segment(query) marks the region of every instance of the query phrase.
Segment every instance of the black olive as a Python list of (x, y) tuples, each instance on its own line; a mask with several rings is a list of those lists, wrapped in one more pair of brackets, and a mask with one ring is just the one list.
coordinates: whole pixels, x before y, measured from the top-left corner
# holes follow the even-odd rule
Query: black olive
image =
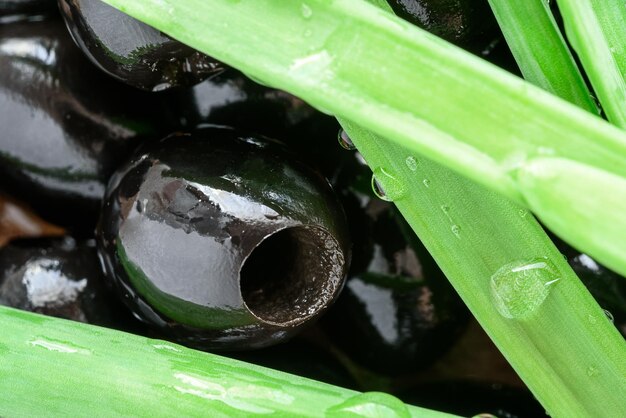
[(497, 28), (496, 22), (487, 0), (389, 0), (389, 4), (397, 15), (414, 24), (434, 34), (460, 46), (472, 43)]
[(372, 192), (371, 179), (372, 173), (356, 153), (345, 152), (346, 158), (337, 178), (335, 187), (339, 192), (347, 215), (354, 244), (352, 264), (346, 285), (339, 299), (322, 322), (333, 343), (362, 366), (385, 375), (400, 375), (410, 373), (429, 365), (454, 344), (466, 326), (470, 315), (463, 303), (433, 259), (394, 206), (375, 197)]
[(43, 314), (82, 322), (128, 330), (133, 327), (133, 320), (127, 310), (117, 302), (116, 298), (106, 286), (98, 261), (94, 240), (77, 241), (70, 237), (62, 239), (48, 240), (29, 240), (13, 243), (0, 251), (0, 304)]
[(94, 64), (110, 75), (133, 86), (150, 91), (159, 91), (177, 86), (192, 85), (223, 71), (224, 66), (215, 60), (173, 39), (159, 31), (127, 15), (99, 0), (59, 0), (59, 6), (69, 29), (75, 41)]
[(452, 381), (445, 380), (420, 384), (397, 396), (405, 402), (423, 407), (461, 416), (476, 417), (523, 418), (534, 418), (547, 417), (545, 410), (527, 389), (506, 386), (506, 385), (466, 380)]
[(291, 130), (319, 115), (317, 111), (300, 99), (283, 91), (263, 86), (255, 82), (236, 70), (228, 69), (223, 73), (213, 78), (188, 89), (179, 89), (169, 94), (177, 109), (183, 127), (193, 127), (203, 123), (231, 126), (282, 140), (288, 140), (293, 132)]
[(39, 18), (47, 15), (51, 15), (58, 13), (56, 1), (54, 0), (0, 0), (0, 23), (8, 21), (13, 21), (27, 19), (31, 19), (35, 17)]
[(267, 346), (289, 337), (310, 320), (318, 316), (335, 298), (342, 286), (349, 259), (349, 252), (344, 215), (328, 184), (324, 179), (289, 157), (277, 144), (225, 128), (207, 127), (188, 134), (173, 135), (155, 144), (147, 145), (133, 160), (114, 175), (109, 186), (99, 228), (99, 250), (107, 273), (136, 314), (177, 341), (208, 349), (243, 349)]
[(49, 220), (66, 225), (81, 222), (93, 229), (108, 177), (136, 146), (139, 138), (156, 135), (168, 119), (165, 106), (160, 97), (131, 88), (108, 77), (93, 67), (74, 44), (61, 21), (7, 23), (0, 27), (0, 124), (0, 183), (13, 194), (25, 200)]

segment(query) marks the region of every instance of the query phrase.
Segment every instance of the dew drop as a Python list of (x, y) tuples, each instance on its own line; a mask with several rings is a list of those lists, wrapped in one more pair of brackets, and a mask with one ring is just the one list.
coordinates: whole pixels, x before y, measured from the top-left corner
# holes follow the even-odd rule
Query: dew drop
[(528, 211), (525, 209), (520, 209), (518, 212), (518, 213), (521, 218), (525, 218), (528, 214)]
[(338, 139), (339, 145), (343, 148), (347, 150), (352, 150), (356, 149), (356, 147), (353, 143), (351, 139), (345, 130), (341, 129), (340, 130), (338, 134)]
[(614, 324), (614, 318), (613, 314), (609, 311), (605, 309), (603, 309), (604, 313), (609, 320), (610, 322)]
[(374, 170), (372, 177), (372, 188), (377, 197), (385, 201), (395, 201), (401, 199), (405, 194), (405, 189), (403, 184), (386, 170), (382, 168), (378, 168)]
[(307, 20), (311, 18), (313, 14), (313, 9), (312, 11), (311, 7), (304, 3), (303, 3), (301, 7), (301, 13), (303, 17), (303, 18), (307, 19)]
[(416, 171), (419, 164), (417, 159), (416, 159), (412, 156), (408, 156), (405, 161), (406, 164), (409, 169), (410, 170), (414, 172)]
[(326, 412), (326, 416), (330, 418), (352, 418), (356, 417), (373, 418), (408, 418), (411, 416), (405, 404), (394, 396), (385, 393), (375, 392), (367, 392), (350, 398), (339, 404), (331, 407)]
[(589, 366), (586, 370), (586, 374), (590, 377), (594, 377), (599, 375), (600, 373), (600, 371), (594, 366)]
[(450, 208), (450, 207), (446, 205), (442, 205), (441, 208), (442, 211), (447, 214), (448, 212), (449, 214)]
[(430, 187), (431, 183), (432, 182), (428, 179), (424, 179), (423, 182), (424, 186), (428, 188)]
[(497, 418), (496, 416), (489, 413), (481, 413), (479, 414), (475, 415), (471, 418)]
[(491, 291), (497, 309), (502, 316), (513, 319), (524, 319), (532, 316), (547, 298), (552, 288), (560, 279), (558, 271), (547, 258), (541, 258), (530, 260), (520, 261), (505, 265), (495, 272), (491, 278)]
[(452, 225), (451, 228), (451, 230), (456, 237), (460, 239), (461, 238), (460, 234), (461, 232), (461, 228), (457, 225)]

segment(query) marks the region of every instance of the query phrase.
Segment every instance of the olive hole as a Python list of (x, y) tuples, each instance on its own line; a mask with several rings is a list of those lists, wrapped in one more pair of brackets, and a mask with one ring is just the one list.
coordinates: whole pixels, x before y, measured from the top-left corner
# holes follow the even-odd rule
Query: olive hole
[(278, 325), (286, 325), (301, 322), (313, 316), (326, 306), (334, 297), (342, 280), (344, 258), (337, 242), (328, 232), (320, 228), (299, 226), (282, 230), (264, 239), (254, 250), (243, 264), (240, 274), (240, 282), (242, 297), (249, 310), (258, 318), (264, 321)]

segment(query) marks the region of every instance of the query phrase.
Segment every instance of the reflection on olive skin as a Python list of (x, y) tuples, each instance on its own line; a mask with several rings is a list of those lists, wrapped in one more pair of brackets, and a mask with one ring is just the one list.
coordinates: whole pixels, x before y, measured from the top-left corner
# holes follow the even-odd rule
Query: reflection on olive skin
[(317, 317), (335, 298), (342, 286), (350, 256), (344, 214), (326, 182), (320, 177), (287, 155), (278, 144), (254, 138), (227, 128), (208, 127), (188, 134), (177, 134), (142, 149), (133, 160), (114, 175), (108, 190), (99, 228), (99, 249), (107, 274), (138, 316), (178, 341), (204, 348), (219, 349), (248, 349), (273, 344), (291, 336), (307, 322)]
[(72, 320), (127, 330), (135, 324), (130, 315), (119, 303), (106, 287), (98, 262), (94, 240), (77, 241), (67, 236), (63, 239), (47, 240), (30, 240), (10, 245), (0, 251), (0, 304), (16, 308)]
[(396, 14), (410, 22), (438, 36), (458, 45), (466, 45), (492, 31), (497, 26), (487, 0), (390, 0), (389, 3)]
[(346, 211), (354, 244), (352, 264), (346, 285), (339, 299), (322, 322), (335, 345), (361, 365), (377, 372), (389, 375), (407, 374), (429, 365), (454, 344), (467, 324), (469, 313), (460, 299), (432, 258), (393, 205), (375, 198), (371, 189), (371, 171), (358, 157), (358, 153), (343, 151), (344, 157), (334, 185), (339, 192)]
[(86, 223), (94, 219), (109, 176), (119, 163), (136, 145), (140, 137), (153, 135), (161, 126), (153, 126), (152, 119), (161, 124), (166, 120), (164, 107), (159, 96), (152, 96), (125, 86), (103, 75), (86, 60), (70, 38), (62, 22), (57, 21), (4, 24), (0, 33), (0, 144), (0, 182), (44, 214), (58, 222), (69, 219), (74, 223), (84, 214)]
[(196, 84), (223, 71), (224, 66), (213, 59), (177, 41), (99, 0), (59, 0), (59, 6), (68, 27), (75, 41), (94, 64), (110, 75), (130, 85), (149, 91), (159, 91), (178, 86), (188, 86)]

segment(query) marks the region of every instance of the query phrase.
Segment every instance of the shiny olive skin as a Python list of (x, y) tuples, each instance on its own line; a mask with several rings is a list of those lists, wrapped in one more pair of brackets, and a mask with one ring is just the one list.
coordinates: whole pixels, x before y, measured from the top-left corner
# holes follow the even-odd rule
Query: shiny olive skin
[(418, 26), (457, 45), (466, 45), (478, 40), (486, 34), (492, 32), (497, 26), (487, 0), (389, 0), (389, 4), (397, 15)]
[(326, 309), (341, 289), (350, 257), (344, 214), (327, 182), (282, 150), (278, 144), (227, 128), (207, 127), (189, 133), (172, 135), (156, 143), (148, 144), (127, 164), (114, 175), (108, 189), (98, 231), (99, 251), (107, 274), (135, 314), (176, 341), (206, 349), (240, 350), (271, 345), (290, 337)]
[(12, 21), (20, 18), (28, 18), (34, 16), (50, 15), (57, 12), (56, 0), (0, 0), (0, 22), (1, 22), (9, 17)]
[[(299, 126), (312, 120), (317, 121), (319, 113), (300, 99), (286, 92), (260, 85), (234, 69), (228, 69), (221, 74), (190, 88), (176, 90), (168, 93), (177, 110), (181, 125), (190, 128), (205, 123), (229, 126), (242, 129), (262, 135), (287, 141)], [(296, 134), (294, 143), (301, 138)]]
[(374, 197), (371, 187), (371, 171), (359, 158), (358, 153), (345, 151), (345, 159), (335, 181), (335, 188), (339, 191), (349, 222), (354, 244), (352, 264), (346, 285), (339, 299), (322, 322), (333, 343), (363, 367), (390, 376), (407, 374), (428, 366), (454, 344), (467, 324), (469, 313), (447, 279), (396, 208), (390, 203)]
[(224, 66), (215, 60), (171, 38), (159, 31), (123, 13), (99, 0), (59, 0), (59, 7), (73, 38), (83, 51), (95, 65), (110, 75), (132, 86), (149, 91), (159, 91), (178, 86), (188, 86), (196, 84), (223, 71)]
[(166, 107), (160, 96), (142, 92), (111, 79), (95, 68), (73, 43), (62, 20), (35, 22), (21, 22), (2, 25), (0, 32), (0, 156), (0, 186), (6, 187), (13, 194), (25, 200), (49, 220), (66, 225), (80, 223), (88, 225), (92, 231), (108, 178), (121, 161), (136, 147), (141, 137), (155, 136), (168, 119)]
[(465, 380), (443, 380), (445, 381), (426, 382), (413, 387), (408, 391), (396, 395), (405, 402), (422, 407), (460, 416), (473, 417), (483, 414), (504, 418), (535, 418), (548, 417), (545, 410), (527, 389), (510, 387), (500, 384), (491, 384), (484, 382)]
[(56, 317), (98, 325), (128, 330), (135, 322), (128, 311), (120, 304), (110, 290), (106, 288), (104, 279), (99, 264), (94, 240), (77, 241), (69, 237), (62, 239), (47, 240), (41, 239), (16, 242), (0, 250), (0, 304)]

